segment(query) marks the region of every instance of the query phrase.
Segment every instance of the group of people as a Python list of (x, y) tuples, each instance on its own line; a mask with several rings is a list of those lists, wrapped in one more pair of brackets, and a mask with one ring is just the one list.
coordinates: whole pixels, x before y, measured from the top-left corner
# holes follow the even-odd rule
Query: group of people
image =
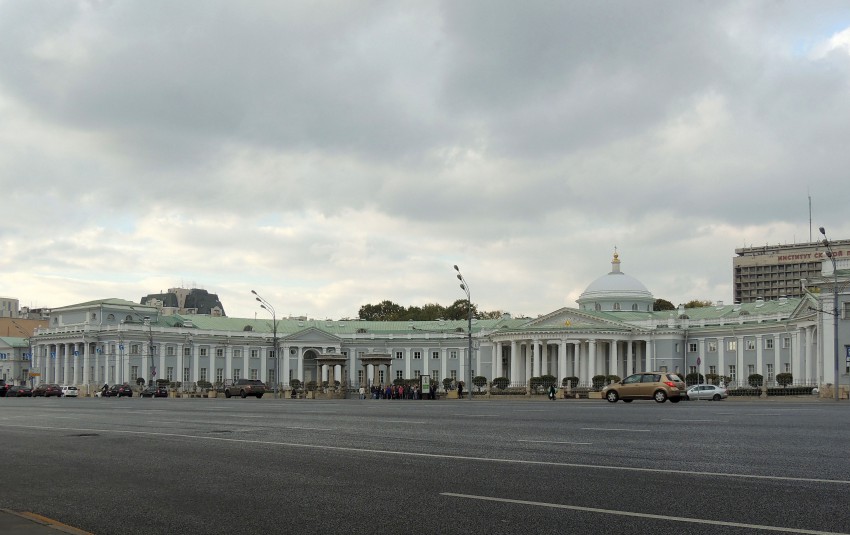
[[(406, 384), (404, 385), (374, 385), (370, 388), (369, 393), (371, 399), (436, 399), (436, 388), (431, 387), (427, 393), (424, 393), (418, 384)], [(360, 399), (366, 399), (366, 389), (362, 385), (359, 390)]]

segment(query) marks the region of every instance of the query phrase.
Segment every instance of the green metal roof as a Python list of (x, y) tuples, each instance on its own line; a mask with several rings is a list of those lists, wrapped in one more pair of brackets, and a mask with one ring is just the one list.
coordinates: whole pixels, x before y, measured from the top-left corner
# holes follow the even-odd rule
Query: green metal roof
[(16, 337), (0, 337), (0, 341), (5, 345), (12, 347), (22, 348), (26, 348), (29, 346), (28, 339), (24, 338)]

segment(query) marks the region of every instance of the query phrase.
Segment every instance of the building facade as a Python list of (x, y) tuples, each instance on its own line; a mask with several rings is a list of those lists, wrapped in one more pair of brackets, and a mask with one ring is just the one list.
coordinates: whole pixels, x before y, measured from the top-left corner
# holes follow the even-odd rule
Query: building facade
[[(653, 370), (717, 375), (733, 385), (746, 385), (751, 374), (762, 375), (766, 384), (774, 384), (778, 373), (791, 373), (796, 384), (818, 385), (835, 382), (832, 361), (831, 276), (815, 277), (804, 296), (661, 312), (652, 311), (653, 296), (640, 281), (621, 272), (619, 256), (615, 254), (610, 272), (591, 283), (578, 300), (579, 308), (565, 307), (534, 319), (509, 317), (472, 321), (474, 349), (468, 354), (467, 321), (388, 322), (282, 319), (275, 325), (265, 320), (182, 314), (163, 314), (159, 308), (117, 299), (100, 300), (53, 309), (48, 327), (39, 329), (32, 340), (37, 381), (72, 384), (91, 390), (106, 384), (162, 379), (183, 385), (248, 378), (288, 387), (291, 381), (338, 381), (352, 388), (427, 375), (438, 385), (445, 379), (459, 381), (471, 374), (489, 379), (505, 377), (515, 385), (543, 375), (578, 378), (579, 385), (591, 385), (598, 376), (625, 376), (634, 372)], [(840, 339), (842, 355), (848, 351), (846, 288), (850, 266), (840, 266)], [(840, 367), (838, 381), (849, 383), (850, 361)]]
[[(803, 297), (805, 284), (801, 282), (821, 277), (822, 263), (826, 258), (826, 249), (820, 241), (809, 243), (741, 248), (735, 250), (736, 255), (733, 259), (733, 299), (735, 303), (745, 303), (754, 302), (759, 299), (765, 300), (778, 299), (784, 297)], [(850, 240), (839, 240), (830, 242), (837, 258), (850, 258)]]

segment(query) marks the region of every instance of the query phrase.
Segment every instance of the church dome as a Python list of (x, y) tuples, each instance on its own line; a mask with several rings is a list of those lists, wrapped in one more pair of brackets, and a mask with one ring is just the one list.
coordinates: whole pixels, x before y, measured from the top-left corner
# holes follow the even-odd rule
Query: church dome
[(655, 299), (651, 293), (639, 280), (620, 271), (620, 263), (619, 256), (615, 251), (612, 263), (612, 271), (594, 280), (580, 296), (577, 301), (581, 309), (588, 310), (615, 311), (651, 311)]

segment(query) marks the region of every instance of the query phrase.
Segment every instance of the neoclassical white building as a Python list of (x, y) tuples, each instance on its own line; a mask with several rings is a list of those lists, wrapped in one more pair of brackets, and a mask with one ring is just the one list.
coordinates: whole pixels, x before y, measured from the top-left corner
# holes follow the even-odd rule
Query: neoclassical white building
[[(49, 327), (38, 330), (31, 340), (37, 382), (72, 384), (93, 389), (100, 385), (156, 378), (186, 384), (251, 378), (287, 386), (293, 378), (303, 382), (337, 380), (355, 388), (364, 383), (382, 383), (428, 375), (439, 384), (445, 377), (463, 381), (471, 364), (473, 375), (509, 378), (512, 383), (524, 383), (533, 377), (550, 374), (558, 378), (575, 377), (588, 386), (595, 375), (625, 376), (636, 371), (659, 370), (727, 376), (732, 384), (745, 384), (750, 374), (760, 373), (770, 386), (778, 373), (792, 373), (795, 383), (817, 385), (835, 382), (833, 350), (832, 265), (825, 263), (823, 277), (809, 282), (806, 297), (654, 312), (654, 297), (640, 281), (622, 272), (615, 253), (611, 271), (592, 282), (580, 296), (577, 308), (565, 307), (534, 319), (505, 316), (496, 320), (473, 320), (474, 350), (468, 355), (467, 321), (387, 322), (282, 319), (275, 330), (270, 320), (174, 314), (165, 316), (158, 308), (116, 299), (104, 299), (52, 309)], [(847, 326), (848, 296), (843, 290), (838, 308), (841, 357), (850, 354)], [(840, 361), (839, 382), (849, 383), (850, 362)], [(840, 287), (846, 287), (850, 265), (839, 265)]]

